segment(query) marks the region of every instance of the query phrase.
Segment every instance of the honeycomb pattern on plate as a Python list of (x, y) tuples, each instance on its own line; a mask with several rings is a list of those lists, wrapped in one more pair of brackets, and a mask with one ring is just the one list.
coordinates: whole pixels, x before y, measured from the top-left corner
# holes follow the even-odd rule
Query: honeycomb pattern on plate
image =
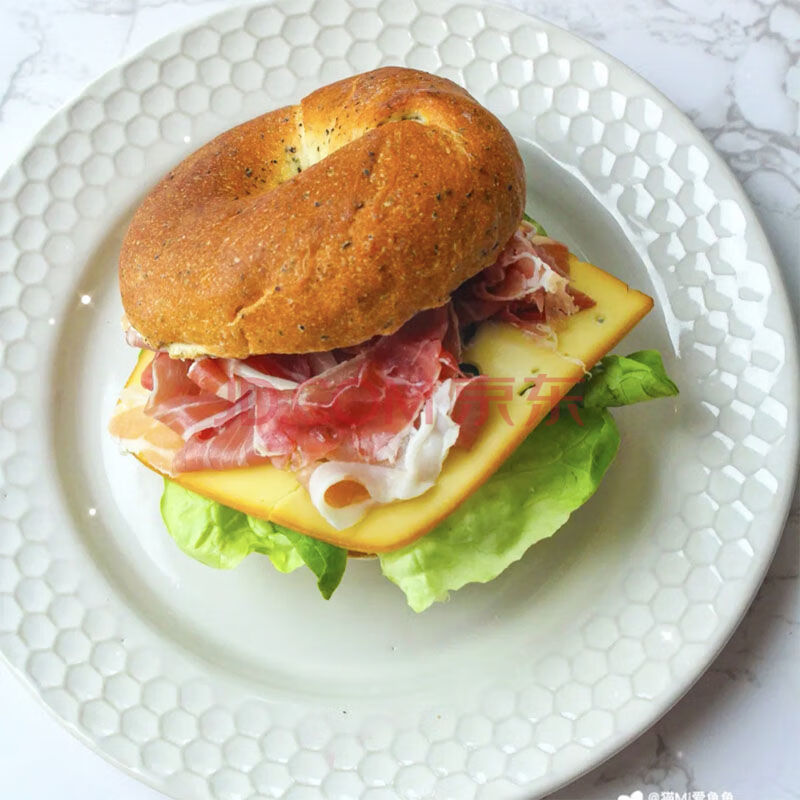
[[(0, 422), (0, 459), (4, 486), (0, 501), (0, 648), (61, 719), (107, 755), (174, 796), (226, 798), (300, 797), (531, 797), (586, 769), (636, 733), (689, 684), (737, 620), (759, 580), (776, 539), (795, 442), (787, 429), (796, 376), (785, 352), (793, 346), (776, 270), (752, 212), (727, 171), (685, 120), (640, 79), (573, 36), (511, 10), (448, 0), (384, 0), (371, 9), (346, 0), (305, 0), (227, 12), (181, 35), (172, 35), (100, 80), (44, 129), (19, 164), (4, 177), (0, 193)], [(680, 455), (672, 485), (662, 488), (673, 501), (640, 549), (620, 592), (599, 601), (581, 627), (515, 677), (501, 676), (471, 700), (409, 707), (397, 716), (380, 707), (348, 717), (281, 702), (249, 699), (237, 688), (205, 676), (149, 631), (138, 630), (100, 576), (82, 561), (77, 538), (56, 530), (48, 496), (39, 480), (48, 440), (36, 421), (45, 410), (35, 371), (53, 342), (60, 297), (77, 286), (82, 258), (103, 239), (101, 217), (122, 206), (118, 197), (152, 162), (174, 161), (202, 125), (221, 130), (240, 117), (253, 96), (274, 105), (300, 97), (308, 87), (386, 63), (401, 63), (443, 74), (463, 83), (519, 135), (535, 143), (582, 180), (627, 231), (651, 274), (690, 382), (693, 402), (680, 406)]]

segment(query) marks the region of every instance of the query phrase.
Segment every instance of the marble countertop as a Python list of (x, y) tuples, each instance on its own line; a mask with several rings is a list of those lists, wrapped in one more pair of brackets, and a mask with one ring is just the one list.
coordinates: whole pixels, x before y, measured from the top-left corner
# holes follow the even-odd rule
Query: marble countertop
[[(733, 168), (758, 211), (780, 263), (796, 312), (800, 307), (800, 0), (516, 0), (512, 3), (571, 30), (608, 51), (648, 79), (683, 109)], [(613, 759), (554, 795), (552, 800), (606, 800), (640, 791), (643, 799), (660, 800), (686, 794), (694, 800), (712, 800), (714, 793), (727, 800), (786, 800), (800, 797), (800, 669), (800, 503), (796, 497), (777, 556), (749, 613), (713, 666), (661, 721)], [(0, 6), (0, 171), (13, 160), (37, 129), (88, 82), (167, 31), (232, 5), (228, 0), (3, 0)], [(108, 765), (61, 729), (5, 669), (0, 669), (0, 782), (3, 797), (24, 800), (58, 797), (62, 800), (154, 800), (163, 796)]]

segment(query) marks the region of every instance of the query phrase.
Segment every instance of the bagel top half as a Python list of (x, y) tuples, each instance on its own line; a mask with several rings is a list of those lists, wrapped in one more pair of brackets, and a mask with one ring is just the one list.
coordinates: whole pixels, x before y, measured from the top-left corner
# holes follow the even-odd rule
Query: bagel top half
[(394, 331), (418, 311), (443, 304), (461, 283), (491, 263), (518, 226), (524, 206), (524, 171), (516, 145), (504, 126), (460, 87), (446, 79), (408, 69), (388, 67), (346, 79), (317, 90), (295, 105), (273, 111), (223, 133), (183, 161), (152, 190), (134, 215), (121, 249), (119, 276), (122, 301), (129, 322), (151, 347), (166, 347), (175, 356), (196, 357), (202, 354), (238, 358), (264, 353), (302, 353), (348, 346)]

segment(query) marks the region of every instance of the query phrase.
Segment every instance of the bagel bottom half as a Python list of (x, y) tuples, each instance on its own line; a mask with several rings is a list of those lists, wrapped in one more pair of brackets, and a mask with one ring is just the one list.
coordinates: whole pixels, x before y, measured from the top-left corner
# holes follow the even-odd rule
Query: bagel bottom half
[[(490, 404), (488, 419), (471, 449), (453, 448), (434, 487), (418, 497), (371, 509), (359, 523), (339, 531), (323, 519), (294, 475), (268, 464), (221, 471), (206, 470), (170, 476), (181, 486), (230, 507), (359, 553), (379, 553), (395, 550), (424, 535), (489, 478), (518, 445), (599, 359), (615, 346), (652, 308), (652, 299), (595, 266), (570, 256), (571, 285), (592, 297), (596, 305), (567, 319), (558, 335), (558, 347), (548, 346), (503, 323), (482, 323), (462, 358), (490, 378), (514, 381), (508, 402)], [(174, 453), (182, 444), (181, 437), (143, 412), (148, 393), (141, 388), (140, 376), (153, 354), (145, 351), (140, 357), (116, 410), (110, 429), (143, 464), (164, 475)], [(547, 385), (535, 394), (523, 391), (533, 376), (546, 376)]]

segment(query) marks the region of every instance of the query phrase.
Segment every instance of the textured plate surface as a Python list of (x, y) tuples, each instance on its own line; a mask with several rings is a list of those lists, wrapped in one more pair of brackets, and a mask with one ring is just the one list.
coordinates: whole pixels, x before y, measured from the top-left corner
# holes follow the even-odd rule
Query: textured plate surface
[[(703, 670), (739, 620), (762, 577), (779, 534), (794, 478), (798, 386), (795, 341), (780, 277), (753, 212), (727, 169), (689, 122), (643, 80), (574, 36), (511, 10), (449, 0), (389, 0), (365, 9), (357, 0), (295, 0), (225, 13), (185, 33), (172, 35), (98, 81), (48, 125), (0, 185), (0, 467), (0, 649), (14, 668), (64, 723), (105, 756), (175, 797), (536, 797), (597, 763), (653, 722)], [(657, 298), (654, 313), (625, 341), (624, 350), (658, 346), (683, 392), (677, 400), (621, 410), (622, 454), (595, 498), (553, 539), (538, 545), (496, 582), (459, 591), (451, 602), (416, 617), (372, 562), (351, 563), (343, 585), (330, 604), (319, 600), (310, 575), (280, 576), (256, 556), (229, 575), (209, 570), (177, 553), (157, 517), (158, 480), (116, 450), (103, 431), (116, 394), (135, 358), (119, 334), (115, 264), (120, 238), (136, 202), (166, 168), (216, 133), (264, 110), (294, 101), (320, 84), (380, 65), (401, 63), (455, 78), (504, 120), (518, 140), (529, 175), (529, 208), (575, 251)]]

